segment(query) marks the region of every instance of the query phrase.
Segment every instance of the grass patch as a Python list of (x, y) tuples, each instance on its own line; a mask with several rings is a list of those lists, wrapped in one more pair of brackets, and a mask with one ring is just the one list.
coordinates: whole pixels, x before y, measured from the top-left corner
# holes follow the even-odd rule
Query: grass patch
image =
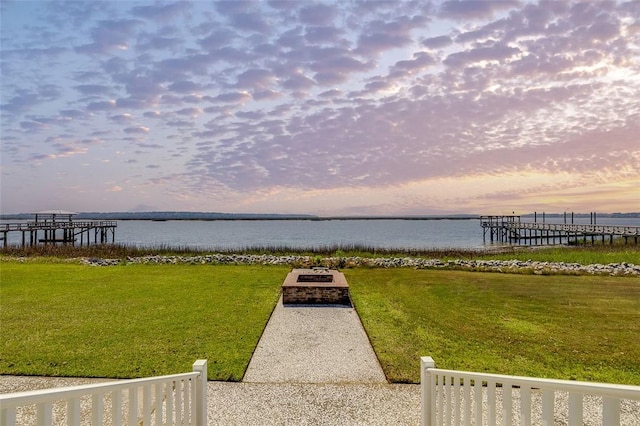
[(241, 379), (278, 297), (281, 283), (288, 269), (279, 267), (172, 265), (134, 265), (103, 268), (69, 264), (3, 262), (0, 289), (0, 374), (128, 378), (186, 372), (197, 358), (209, 359), (208, 379), (237, 381)]
[(576, 276), (544, 276), (405, 269), (385, 270), (354, 269), (345, 271), (357, 309), (387, 376), (393, 382), (419, 382), (419, 356), (431, 355), (440, 368), (530, 376), (632, 384), (640, 384), (640, 278)]
[(525, 261), (529, 259), (542, 262), (554, 262), (577, 263), (584, 265), (591, 264), (626, 263), (636, 264), (640, 264), (640, 245), (590, 245), (588, 246), (555, 246), (539, 248), (516, 248), (507, 251), (488, 254), (488, 253), (481, 254), (478, 258), (483, 259), (506, 260), (518, 260)]
[[(93, 267), (69, 263), (3, 261), (0, 279), (0, 374), (128, 378), (186, 372), (197, 357), (209, 359), (209, 379), (240, 381), (277, 298), (288, 267), (233, 265), (124, 265), (108, 267)], [(633, 384), (640, 384), (640, 277), (544, 276), (433, 270), (356, 268), (345, 270), (354, 302), (389, 380), (396, 382), (419, 382), (419, 356), (433, 355), (438, 367), (519, 375)]]
[(82, 246), (60, 245), (43, 245), (22, 247), (16, 246), (0, 247), (0, 257), (49, 258), (58, 261), (65, 258), (92, 257), (114, 259), (123, 259), (151, 255), (201, 255), (218, 253), (227, 254), (251, 254), (294, 255), (311, 256), (320, 260), (326, 257), (340, 258), (357, 257), (371, 258), (382, 257), (407, 257), (436, 258), (445, 260), (464, 259), (525, 260), (587, 264), (627, 263), (640, 264), (640, 245), (630, 245), (616, 244), (612, 245), (558, 246), (537, 246), (533, 247), (519, 246), (488, 247), (480, 250), (470, 249), (390, 249), (353, 245), (322, 246), (311, 249), (297, 249), (293, 247), (280, 246), (266, 247), (262, 246), (248, 247), (242, 250), (216, 250), (200, 249), (187, 246), (176, 246), (163, 245), (151, 247), (139, 247), (116, 244)]

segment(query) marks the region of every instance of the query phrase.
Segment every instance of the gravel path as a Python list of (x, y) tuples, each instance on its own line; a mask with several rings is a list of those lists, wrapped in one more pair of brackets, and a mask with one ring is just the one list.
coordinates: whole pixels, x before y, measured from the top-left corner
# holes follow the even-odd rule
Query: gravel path
[(355, 308), (339, 306), (307, 306), (283, 305), (281, 298), (273, 312), (254, 353), (244, 377), (243, 382), (267, 383), (387, 383), (384, 373), (372, 348)]
[[(212, 381), (208, 383), (208, 425), (359, 425), (419, 425), (419, 405), (420, 391), (418, 385), (362, 384), (311, 384), (279, 383), (274, 384), (254, 383), (238, 383)], [(34, 377), (21, 376), (0, 376), (0, 393), (7, 393), (102, 382), (106, 379)], [(29, 408), (18, 412), (18, 425), (35, 425), (35, 409)], [(54, 425), (65, 425), (64, 403), (55, 403), (54, 408)], [(82, 405), (83, 409), (91, 406), (89, 400), (83, 400)], [(83, 411), (83, 418), (88, 422), (87, 414)]]

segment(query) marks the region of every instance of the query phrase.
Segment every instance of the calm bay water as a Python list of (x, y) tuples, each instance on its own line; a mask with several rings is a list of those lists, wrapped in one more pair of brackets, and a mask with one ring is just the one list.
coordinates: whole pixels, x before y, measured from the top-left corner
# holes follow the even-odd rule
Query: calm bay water
[[(167, 246), (233, 250), (251, 247), (276, 247), (315, 248), (339, 246), (362, 246), (380, 248), (436, 249), (455, 248), (468, 249), (487, 247), (483, 240), (483, 232), (479, 219), (457, 220), (446, 219), (436, 220), (400, 220), (376, 219), (372, 220), (324, 220), (320, 221), (300, 220), (211, 221), (151, 221), (125, 220), (117, 221), (116, 243), (137, 246)], [(615, 219), (602, 217), (597, 223), (615, 225), (640, 226), (640, 218)], [(20, 244), (20, 233), (10, 233), (8, 243)], [(563, 223), (563, 218), (546, 218), (546, 223)], [(591, 223), (588, 217), (575, 219), (574, 223)], [(523, 217), (523, 221), (533, 221), (533, 219)]]
[(380, 248), (458, 248), (483, 247), (482, 230), (479, 220), (328, 220), (319, 221), (298, 220), (258, 220), (254, 221), (169, 221), (163, 222), (141, 221), (119, 221), (116, 233), (116, 241), (121, 243), (142, 246), (154, 246), (161, 245), (232, 249), (251, 247), (286, 247), (305, 248), (358, 245)]

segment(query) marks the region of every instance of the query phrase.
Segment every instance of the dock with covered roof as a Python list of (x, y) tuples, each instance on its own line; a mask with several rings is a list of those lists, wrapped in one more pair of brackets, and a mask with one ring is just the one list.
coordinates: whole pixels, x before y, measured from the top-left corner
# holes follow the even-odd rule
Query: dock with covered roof
[(21, 233), (20, 243), (22, 247), (33, 246), (40, 244), (65, 244), (78, 245), (104, 244), (115, 242), (115, 230), (117, 226), (117, 221), (74, 221), (73, 217), (78, 213), (60, 210), (49, 210), (33, 213), (35, 219), (27, 222), (5, 223), (0, 226), (0, 232), (4, 248), (9, 245), (9, 233)]

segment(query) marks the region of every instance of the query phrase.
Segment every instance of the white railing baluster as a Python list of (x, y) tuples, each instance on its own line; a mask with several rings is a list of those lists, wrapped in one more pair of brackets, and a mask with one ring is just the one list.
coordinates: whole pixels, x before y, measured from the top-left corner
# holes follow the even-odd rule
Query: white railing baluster
[(507, 382), (502, 382), (502, 392), (503, 396), (502, 401), (502, 424), (505, 426), (510, 426), (512, 423), (513, 402), (512, 389), (512, 385)]
[(67, 401), (67, 423), (69, 426), (80, 425), (80, 401), (79, 397), (74, 397)]
[(531, 413), (531, 387), (520, 387), (520, 424), (523, 426), (529, 426), (532, 424)]
[(197, 412), (198, 408), (197, 399), (198, 394), (197, 393), (197, 379), (190, 379), (191, 387), (190, 394), (191, 398), (190, 411), (191, 415), (190, 424), (194, 425), (197, 424)]
[(122, 426), (122, 395), (121, 390), (114, 390), (111, 397), (112, 401), (112, 421), (114, 426)]
[(438, 402), (438, 417), (437, 424), (442, 426), (444, 417), (444, 408), (445, 400), (444, 387), (445, 377), (442, 373), (436, 377), (438, 377), (438, 383), (439, 391), (437, 392)]
[(172, 383), (167, 383), (166, 398), (166, 418), (167, 426), (173, 426), (174, 422), (174, 410), (173, 406), (174, 398), (175, 386), (175, 382), (170, 382)]
[(52, 424), (52, 419), (53, 405), (50, 401), (37, 405), (37, 426), (44, 426)]
[(487, 395), (488, 417), (488, 425), (496, 425), (496, 381), (487, 381)]
[(152, 396), (151, 395), (151, 385), (148, 384), (143, 386), (143, 400), (142, 405), (143, 421), (143, 425), (150, 425), (151, 423)]
[(452, 391), (454, 392), (453, 397), (454, 404), (453, 407), (453, 417), (455, 426), (460, 424), (460, 378), (454, 375), (453, 378)]
[(4, 425), (9, 426), (15, 426), (16, 424), (16, 409), (14, 408), (9, 409), (3, 408), (0, 411), (0, 423), (4, 426)]
[(183, 383), (184, 397), (183, 410), (183, 414), (182, 418), (183, 420), (183, 424), (190, 424), (189, 421), (190, 396), (190, 384), (189, 380), (185, 380)]
[(97, 393), (92, 396), (91, 409), (91, 417), (93, 426), (99, 426), (103, 424), (103, 414), (104, 409), (103, 398), (103, 393)]
[(548, 389), (544, 389), (542, 395), (542, 426), (554, 426), (554, 421), (555, 391)]
[(464, 421), (464, 426), (470, 426), (470, 422), (471, 400), (471, 379), (462, 379), (464, 382), (463, 386), (464, 388), (464, 407), (463, 411)]
[(483, 418), (482, 414), (483, 412), (483, 399), (482, 380), (477, 378), (474, 381), (474, 388), (475, 410), (475, 426), (482, 426), (482, 422)]
[(175, 384), (175, 422), (178, 426), (182, 425), (182, 417), (181, 419), (182, 413), (182, 380), (177, 380)]
[(163, 410), (163, 393), (164, 383), (157, 383), (155, 386), (155, 424), (159, 426), (163, 424), (162, 420)]
[[(437, 375), (433, 375), (429, 374), (431, 383), (431, 394), (430, 392), (431, 401), (426, 401), (431, 407), (430, 419), (423, 415), (423, 419), (429, 422), (428, 425), (431, 426), (436, 426), (437, 406)], [(421, 426), (425, 426), (424, 424)]]
[(616, 398), (603, 397), (603, 401), (602, 422), (603, 425), (616, 425), (620, 424), (620, 400)]
[(450, 375), (444, 376), (446, 393), (445, 408), (445, 419), (447, 425), (451, 425), (452, 415), (452, 380)]
[(137, 386), (129, 389), (129, 393), (128, 416), (127, 415), (129, 425), (136, 425), (138, 418), (138, 390)]
[(568, 404), (569, 404), (568, 422), (568, 426), (582, 426), (583, 422), (583, 395), (575, 392), (570, 392)]

